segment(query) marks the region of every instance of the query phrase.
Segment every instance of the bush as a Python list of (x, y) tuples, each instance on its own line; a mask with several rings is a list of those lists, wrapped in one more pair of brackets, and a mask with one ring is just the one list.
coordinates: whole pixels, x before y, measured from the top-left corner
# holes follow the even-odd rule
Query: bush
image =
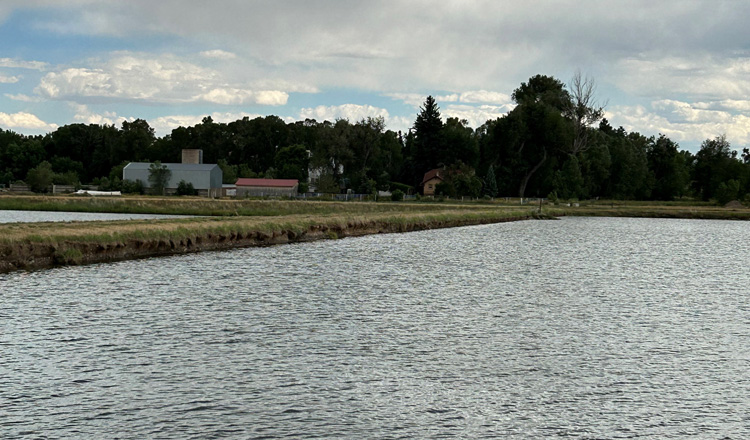
[(29, 170), (27, 175), (26, 180), (33, 192), (40, 192), (47, 193), (51, 188), (55, 174), (52, 170), (51, 164), (47, 161), (43, 161), (36, 167)]
[(99, 190), (104, 191), (121, 191), (123, 187), (123, 181), (118, 177), (114, 175), (114, 179), (110, 180), (109, 178), (105, 177), (101, 178), (99, 184)]
[(558, 197), (557, 192), (555, 191), (553, 191), (549, 193), (547, 197), (550, 203), (555, 204), (557, 204), (559, 200)]
[(64, 173), (55, 173), (53, 176), (53, 184), (58, 185), (68, 185), (76, 187), (80, 186), (79, 178), (77, 173), (73, 171), (68, 171)]
[(439, 182), (435, 187), (435, 196), (441, 196), (456, 197), (457, 192), (455, 186), (451, 182), (447, 181)]
[(740, 186), (739, 181), (733, 179), (726, 182), (723, 182), (718, 186), (716, 194), (717, 201), (720, 205), (724, 205), (731, 201), (736, 199), (738, 195)]
[(404, 197), (404, 192), (398, 189), (397, 189), (393, 191), (391, 195), (391, 200), (394, 201), (402, 201)]
[(123, 180), (121, 186), (122, 187), (121, 191), (126, 194), (144, 194), (145, 192), (144, 186), (142, 180), (131, 181), (133, 180)]
[(194, 187), (193, 183), (189, 183), (182, 179), (178, 184), (176, 191), (176, 195), (181, 196), (193, 196), (198, 195), (198, 191)]

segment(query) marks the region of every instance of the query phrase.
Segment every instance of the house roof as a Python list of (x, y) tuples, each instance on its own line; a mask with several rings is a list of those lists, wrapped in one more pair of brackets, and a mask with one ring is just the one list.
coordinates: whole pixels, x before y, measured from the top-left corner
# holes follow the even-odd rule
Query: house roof
[(434, 179), (435, 178), (442, 180), (443, 180), (442, 174), (443, 170), (442, 168), (437, 168), (439, 169), (434, 169), (429, 171), (425, 174), (423, 179), (420, 185), (423, 185), (430, 180)]
[(298, 185), (299, 181), (296, 179), (270, 179), (248, 178), (239, 178), (236, 183), (237, 186), (246, 186), (269, 187), (293, 187)]
[[(193, 164), (171, 163), (163, 163), (169, 170), (176, 171), (210, 171), (219, 166), (216, 164)], [(153, 163), (143, 162), (130, 162), (125, 168), (132, 170), (148, 170)]]

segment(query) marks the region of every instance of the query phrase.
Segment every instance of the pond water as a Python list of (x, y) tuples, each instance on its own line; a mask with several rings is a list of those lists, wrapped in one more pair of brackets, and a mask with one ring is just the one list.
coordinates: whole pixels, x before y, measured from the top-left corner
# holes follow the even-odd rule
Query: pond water
[(560, 221), (532, 221), (376, 236), (0, 275), (0, 438), (422, 438), (712, 438), (750, 439), (750, 222), (589, 218), (566, 218)]
[(66, 212), (58, 211), (33, 211), (11, 210), (0, 210), (0, 223), (29, 222), (57, 222), (80, 221), (122, 220), (140, 219), (179, 218), (187, 216), (176, 215), (113, 213)]

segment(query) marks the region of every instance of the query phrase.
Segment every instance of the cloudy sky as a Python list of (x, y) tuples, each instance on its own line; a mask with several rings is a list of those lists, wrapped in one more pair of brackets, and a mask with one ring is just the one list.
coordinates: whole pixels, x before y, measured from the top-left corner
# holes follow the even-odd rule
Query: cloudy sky
[(367, 116), (383, 116), (389, 129), (403, 130), (411, 126), (422, 102), (429, 93), (437, 98), (443, 115), (467, 119), (473, 128), (512, 109), (511, 92), (534, 74), (551, 75), (567, 83), (577, 70), (595, 79), (611, 124), (648, 135), (664, 133), (688, 150), (696, 151), (702, 141), (724, 133), (735, 149), (750, 145), (750, 2), (670, 0), (653, 1), (517, 0), (466, 1), (386, 0), (368, 2), (297, 0), (127, 0), (1, 0), (0, 15), (0, 127), (26, 134), (47, 133), (59, 126), (76, 122), (120, 125), (122, 120), (146, 119), (160, 136), (177, 126), (197, 124), (205, 115), (227, 122), (246, 116), (277, 115), (287, 120), (346, 118), (353, 122)]

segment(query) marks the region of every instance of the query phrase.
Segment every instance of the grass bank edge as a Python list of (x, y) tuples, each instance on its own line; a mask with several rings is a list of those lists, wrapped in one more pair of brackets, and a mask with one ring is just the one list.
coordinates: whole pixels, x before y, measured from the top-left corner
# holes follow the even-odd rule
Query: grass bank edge
[(480, 211), (470, 210), (461, 210), (419, 213), (408, 213), (344, 214), (324, 216), (312, 216), (248, 217), (194, 218), (186, 219), (142, 220), (64, 223), (20, 224), (0, 225), (0, 244), (11, 246), (27, 243), (57, 245), (65, 243), (99, 243), (103, 244), (122, 243), (130, 241), (169, 240), (176, 241), (213, 236), (233, 237), (254, 234), (277, 234), (290, 232), (296, 235), (301, 235), (313, 229), (343, 231), (349, 229), (394, 225), (396, 231), (405, 229), (410, 225), (421, 225), (427, 227), (442, 227), (446, 224), (459, 222), (474, 223), (524, 219), (534, 217), (534, 211), (526, 209), (510, 211), (489, 209)]
[(100, 213), (143, 214), (222, 216), (274, 216), (294, 214), (331, 214), (343, 212), (361, 213), (376, 212), (400, 212), (407, 211), (426, 212), (443, 210), (447, 207), (467, 207), (471, 209), (483, 209), (502, 206), (513, 207), (512, 204), (492, 204), (454, 201), (439, 203), (425, 203), (405, 201), (399, 202), (384, 201), (374, 202), (312, 200), (254, 199), (210, 199), (199, 197), (124, 196), (120, 197), (87, 197), (63, 195), (1, 195), (0, 200), (0, 210), (37, 211), (59, 211)]

